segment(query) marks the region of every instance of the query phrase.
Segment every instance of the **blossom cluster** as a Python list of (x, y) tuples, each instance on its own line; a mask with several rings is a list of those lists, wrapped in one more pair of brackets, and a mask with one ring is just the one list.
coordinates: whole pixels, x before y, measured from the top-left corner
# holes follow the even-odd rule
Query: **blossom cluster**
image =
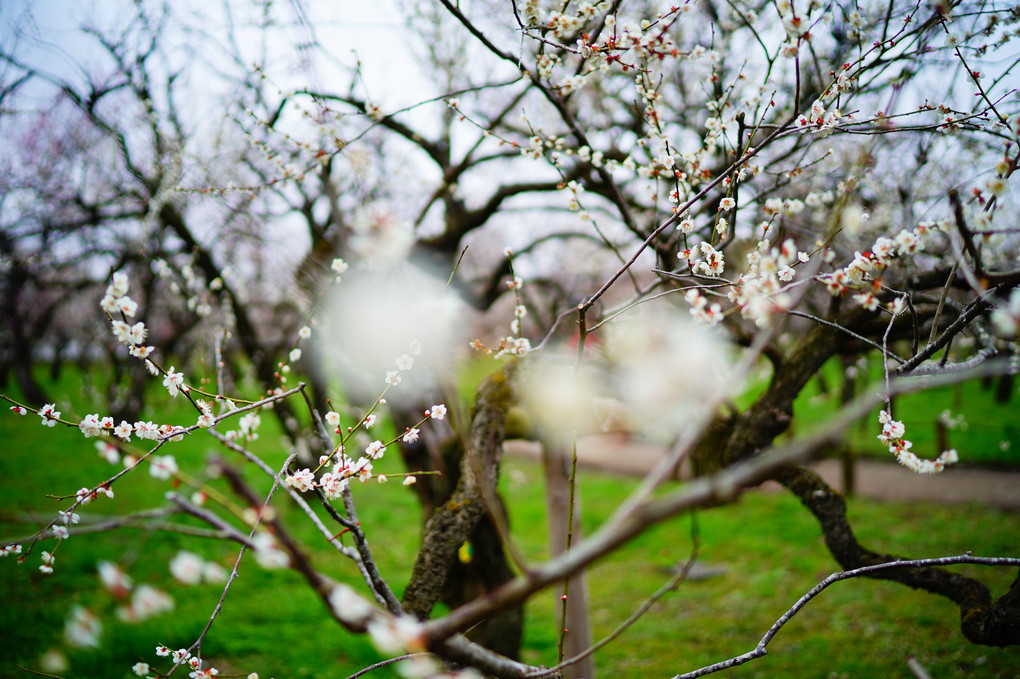
[(711, 326), (715, 325), (721, 321), (723, 317), (723, 312), (719, 303), (709, 303), (708, 299), (697, 289), (694, 288), (687, 291), (684, 296), (686, 301), (691, 305), (690, 313), (695, 321)]
[(75, 605), (65, 623), (65, 638), (69, 645), (77, 647), (98, 647), (103, 628), (101, 621), (89, 610), (79, 605)]
[[(157, 276), (166, 282), (173, 293), (177, 295), (186, 296), (186, 308), (200, 318), (205, 318), (213, 312), (212, 295), (221, 291), (225, 285), (221, 277), (215, 278), (207, 284), (201, 274), (191, 264), (185, 264), (178, 269), (179, 279), (174, 275), (174, 271), (166, 261), (161, 259), (156, 259), (153, 263), (153, 269)], [(228, 277), (231, 273), (230, 267), (225, 267), (221, 273)]]
[(881, 273), (890, 266), (895, 259), (908, 256), (924, 249), (925, 239), (945, 227), (935, 222), (924, 222), (915, 229), (903, 229), (893, 238), (882, 236), (876, 239), (870, 251), (856, 252), (852, 261), (845, 267), (831, 273), (819, 275), (817, 279), (824, 283), (831, 296), (840, 296), (855, 288), (862, 291), (853, 298), (866, 309), (875, 310), (880, 302), (874, 294), (878, 287), (878, 280)]
[[(314, 470), (307, 468), (303, 468), (287, 476), (284, 481), (298, 492), (307, 492), (319, 487), (328, 499), (337, 499), (347, 490), (351, 479), (356, 478), (363, 483), (372, 479), (374, 474), (373, 463), (382, 459), (388, 446), (400, 439), (405, 443), (412, 443), (417, 440), (420, 432), (419, 428), (408, 428), (404, 433), (388, 443), (384, 443), (380, 440), (372, 440), (364, 450), (364, 454), (356, 458), (347, 455), (343, 443), (333, 453), (320, 457), (320, 469), (334, 459), (333, 468), (316, 479)], [(445, 419), (448, 411), (444, 404), (437, 404), (425, 411), (423, 421), (430, 419), (439, 421)], [(336, 411), (330, 411), (324, 417), (325, 423), (339, 431), (340, 417)], [(375, 423), (375, 415), (369, 414), (364, 418), (362, 424), (368, 429)], [(408, 474), (402, 484), (409, 487), (416, 482), (416, 477)], [(377, 475), (377, 481), (384, 484), (388, 478), (384, 475)]]
[[(151, 346), (141, 346), (149, 332), (142, 321), (129, 326), (124, 320), (112, 319), (113, 335), (122, 343), (128, 346), (131, 355), (144, 361), (147, 370), (153, 375), (158, 375), (161, 369), (149, 358), (155, 349)], [(133, 317), (139, 305), (127, 296), (129, 281), (127, 275), (122, 272), (115, 272), (100, 305), (107, 314), (121, 313), (123, 318)], [(96, 436), (109, 428), (122, 440), (129, 441), (133, 428), (125, 421), (116, 427), (104, 417), (101, 421), (97, 415), (87, 417), (79, 426), (86, 437)], [(178, 373), (172, 365), (164, 374), (163, 384), (172, 398), (181, 393), (188, 394), (191, 390), (185, 382), (183, 371)], [(134, 434), (143, 439), (155, 439), (169, 434), (169, 431), (154, 430), (151, 423), (136, 423), (133, 429)], [(184, 267), (185, 277), (190, 287), (195, 287), (199, 280), (189, 267)], [(200, 426), (212, 426), (212, 414), (205, 410), (199, 420)], [(157, 273), (162, 276), (169, 276), (168, 267), (162, 260), (157, 260)]]
[[(172, 435), (176, 429), (170, 425), (159, 427), (149, 422), (138, 422), (133, 426), (125, 421), (115, 427), (112, 418), (93, 414), (85, 416), (78, 427), (87, 438), (111, 432), (128, 442), (132, 432), (140, 437), (153, 439), (163, 436), (174, 436), (169, 440), (180, 440), (181, 434)], [(94, 502), (100, 495), (114, 499), (114, 492), (109, 482), (98, 485), (94, 488), (84, 487), (75, 492), (75, 503), (70, 509), (58, 511), (56, 520), (48, 524), (48, 535), (57, 539), (59, 544), (70, 537), (70, 527), (78, 524), (81, 518), (73, 509)], [(166, 480), (177, 474), (177, 466), (173, 456), (153, 456), (150, 461), (150, 474), (156, 478)], [(101, 442), (96, 444), (102, 457), (110, 463), (120, 462), (120, 457), (116, 447), (108, 442)], [(51, 426), (60, 416), (52, 404), (48, 404), (39, 411), (44, 425)], [(38, 569), (45, 574), (52, 574), (55, 560), (54, 551), (41, 553), (42, 564)], [(2, 557), (12, 553), (21, 555), (21, 545), (7, 545), (0, 553)], [(123, 460), (125, 467), (130, 468), (137, 464), (137, 457), (127, 454)], [(11, 409), (22, 414), (28, 411), (25, 407), (17, 406)], [(140, 595), (149, 600), (153, 597)], [(145, 606), (145, 600), (138, 605)]]
[(493, 356), (497, 359), (509, 356), (524, 356), (532, 350), (531, 344), (529, 339), (525, 337), (506, 337), (501, 339), (499, 344), (494, 350)]
[(157, 440), (164, 437), (170, 437), (171, 442), (181, 440), (182, 435), (176, 432), (178, 428), (170, 424), (159, 425), (149, 421), (136, 421), (133, 425), (123, 419), (119, 425), (115, 425), (112, 417), (106, 416), (101, 416), (97, 413), (85, 415), (77, 426), (85, 438), (91, 438), (111, 433), (119, 439), (125, 442), (130, 442), (133, 435), (142, 440)]
[(792, 281), (795, 276), (795, 267), (808, 262), (810, 258), (806, 252), (798, 250), (793, 239), (787, 239), (778, 247), (772, 245), (768, 238), (758, 241), (757, 248), (747, 254), (748, 267), (745, 273), (741, 274), (728, 293), (728, 298), (739, 308), (743, 317), (753, 321), (758, 327), (766, 327), (775, 314), (788, 308), (790, 302), (783, 291), (783, 284)]
[(920, 474), (930, 474), (942, 471), (945, 467), (958, 461), (958, 454), (954, 448), (943, 452), (934, 460), (920, 458), (911, 451), (912, 442), (905, 439), (905, 428), (902, 422), (894, 420), (888, 410), (882, 410), (879, 415), (879, 421), (882, 426), (882, 432), (878, 437), (879, 441), (888, 446), (889, 450), (900, 464)]
[(228, 431), (223, 435), (230, 441), (236, 441), (240, 440), (253, 441), (259, 438), (258, 430), (261, 424), (261, 417), (257, 411), (252, 410), (241, 416), (237, 421), (237, 429)]
[[(636, 140), (636, 149), (623, 159), (608, 158), (585, 143), (571, 149), (576, 142), (544, 134), (540, 126), (525, 119), (531, 138), (519, 146), (523, 155), (536, 159), (547, 155), (552, 165), (563, 170), (562, 157), (572, 155), (598, 169), (625, 169), (647, 179), (667, 179), (649, 188), (652, 195), (667, 185), (676, 213), (697, 182), (711, 180), (715, 149), (743, 143), (735, 138), (738, 115), (758, 114), (767, 97), (763, 88), (747, 88), (748, 81), (743, 74), (705, 100), (708, 117), (693, 124), (701, 128), (702, 147), (678, 153), (680, 145), (666, 126), (676, 115), (661, 115), (660, 109), (668, 99), (660, 72), (666, 72), (663, 63), (680, 60), (693, 64), (706, 63), (711, 81), (716, 82), (726, 60), (726, 53), (696, 44), (681, 50), (670, 37), (671, 30), (695, 3), (684, 3), (642, 20), (623, 20), (615, 9), (608, 12), (598, 3), (565, 6), (557, 11), (544, 12), (540, 2), (528, 2), (519, 16), (529, 34), (541, 32), (542, 39), (574, 37), (575, 45), (566, 44), (555, 54), (540, 49), (534, 60), (538, 76), (564, 95), (577, 90), (587, 78), (615, 67), (635, 71), (634, 88), (643, 106), (646, 135)], [(812, 41), (814, 32), (824, 29), (861, 40), (864, 29), (873, 24), (857, 10), (842, 13), (842, 21), (834, 22), (831, 8), (816, 0), (784, 0), (774, 3), (785, 37), (778, 52), (789, 57), (796, 56), (804, 43)], [(793, 120), (793, 128), (827, 137), (843, 122), (853, 121), (853, 114), (839, 110), (848, 107), (844, 97), (858, 88), (857, 78), (864, 72), (871, 51), (864, 51), (856, 61), (844, 63), (828, 73), (831, 79), (808, 109)], [(765, 22), (753, 10), (731, 7), (727, 20), (750, 29), (759, 40), (771, 32), (753, 25)], [(908, 13), (897, 32), (886, 35), (872, 47), (879, 52), (895, 45), (912, 21)], [(876, 124), (887, 125), (889, 116), (881, 110), (874, 115)], [(731, 226), (726, 220), (717, 221), (721, 233)], [(743, 181), (746, 167), (731, 179)], [(684, 232), (689, 234), (694, 221), (686, 221)], [(578, 209), (577, 190), (570, 207)], [(582, 219), (591, 219), (588, 212), (581, 212)], [(564, 179), (563, 186), (579, 183)], [(577, 63), (566, 63), (573, 54)]]
[[(188, 675), (189, 679), (205, 679), (218, 676), (219, 672), (216, 668), (210, 667), (202, 670), (203, 661), (198, 657), (193, 655), (186, 649), (174, 650), (159, 644), (156, 648), (156, 655), (160, 657), (170, 657), (175, 665), (185, 665), (191, 669)], [(147, 663), (138, 663), (132, 668), (137, 676), (147, 676), (149, 671)]]
[[(473, 350), (492, 355), (496, 359), (512, 356), (523, 356), (532, 351), (530, 340), (521, 336), (521, 323), (528, 310), (521, 300), (520, 292), (525, 283), (521, 277), (514, 275), (511, 280), (507, 281), (507, 286), (514, 294), (515, 299), (514, 316), (510, 326), (511, 334), (500, 339), (498, 345), (494, 348), (487, 347), (478, 339), (472, 340), (469, 345)], [(508, 248), (506, 252), (507, 257), (512, 257), (512, 251)]]
[[(76, 500), (79, 505), (87, 504), (97, 499), (99, 495), (103, 495), (113, 500), (114, 495), (114, 491), (106, 484), (97, 486), (94, 490), (84, 486), (76, 492)], [(59, 512), (58, 516), (63, 523), (78, 523), (78, 518), (75, 513)], [(66, 538), (66, 534), (62, 537)]]
[(402, 354), (396, 359), (395, 366), (396, 370), (390, 370), (386, 372), (385, 380), (386, 384), (394, 386), (398, 385), (401, 381), (401, 373), (411, 370), (414, 364), (414, 357), (421, 353), (421, 345), (418, 341), (412, 344), (410, 352)]
[[(801, 131), (810, 131), (820, 137), (828, 137), (843, 119), (852, 120), (852, 114), (844, 114), (837, 108), (827, 109), (827, 104), (820, 98), (813, 103), (808, 113), (798, 116), (794, 123), (795, 128)], [(828, 91), (836, 91), (834, 88)]]
[(680, 251), (678, 255), (681, 259), (686, 260), (692, 273), (708, 276), (719, 276), (725, 271), (725, 260), (723, 252), (713, 247), (711, 243), (704, 241), (697, 246)]
[[(514, 318), (511, 324), (511, 333), (515, 336), (520, 336), (521, 332), (521, 323), (527, 312), (526, 308), (522, 302), (521, 295), (521, 291), (524, 287), (524, 283), (523, 279), (515, 274), (506, 284), (509, 290), (513, 292), (515, 301)], [(509, 248), (504, 252), (511, 260), (511, 271), (513, 271), (512, 266), (512, 252)]]
[(180, 582), (187, 585), (196, 585), (202, 583), (220, 583), (227, 581), (227, 571), (219, 564), (212, 561), (207, 561), (198, 555), (182, 549), (170, 560), (169, 567), (171, 575)]
[[(138, 304), (127, 295), (129, 284), (128, 276), (122, 272), (115, 272), (104, 296), (100, 302), (101, 309), (111, 316), (112, 331), (118, 341), (128, 346), (131, 355), (141, 359), (147, 359), (154, 348), (150, 346), (142, 346), (148, 334), (148, 330), (143, 322), (138, 322), (131, 325), (124, 319), (133, 318), (137, 312)], [(112, 318), (116, 314), (121, 318)]]
[[(523, 15), (530, 25), (539, 25), (557, 39), (564, 39), (577, 35), (576, 46), (568, 51), (577, 53), (589, 60), (593, 70), (606, 71), (614, 64), (619, 64), (626, 72), (639, 60), (661, 59), (678, 56), (681, 52), (666, 30), (677, 16), (690, 10), (690, 3), (686, 3), (667, 12), (658, 14), (654, 20), (644, 18), (638, 22), (628, 22), (618, 25), (615, 13), (606, 15), (604, 19), (606, 27), (611, 29), (611, 34), (599, 42), (593, 42), (590, 34), (584, 30), (598, 16), (597, 3), (583, 2), (571, 11), (553, 11), (543, 18), (537, 2), (528, 2)], [(542, 76), (547, 78), (551, 69), (550, 65)], [(553, 57), (550, 61), (558, 63), (558, 57)]]
[(8, 556), (12, 554), (19, 557), (22, 553), (22, 546), (19, 544), (8, 544), (0, 548), (0, 557), (4, 557)]

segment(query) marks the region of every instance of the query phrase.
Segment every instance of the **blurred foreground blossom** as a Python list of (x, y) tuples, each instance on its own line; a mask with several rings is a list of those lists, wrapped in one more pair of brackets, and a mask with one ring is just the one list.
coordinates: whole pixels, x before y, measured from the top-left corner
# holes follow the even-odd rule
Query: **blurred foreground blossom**
[(583, 433), (623, 429), (651, 438), (670, 439), (685, 427), (694, 425), (711, 416), (710, 407), (738, 387), (731, 376), (729, 356), (722, 336), (689, 320), (679, 311), (663, 310), (657, 313), (643, 312), (621, 316), (607, 326), (602, 360), (587, 360), (577, 368), (573, 355), (542, 354), (530, 356), (522, 374), (522, 400), (537, 425), (547, 434)]
[[(450, 374), (459, 356), (463, 354), (462, 327), (466, 307), (452, 290), (446, 290), (446, 278), (434, 276), (409, 262), (383, 270), (352, 269), (341, 284), (335, 286), (324, 302), (320, 330), (312, 339), (330, 374), (340, 375), (348, 393), (362, 399), (376, 398), (388, 382), (394, 387), (386, 394), (390, 402), (417, 397), (434, 382), (436, 376)], [(387, 380), (387, 373), (400, 372), (399, 381), (394, 374)]]
[(100, 561), (97, 566), (98, 573), (103, 586), (115, 596), (123, 596), (127, 594), (133, 586), (132, 579), (118, 566), (112, 562), (104, 561)]
[(698, 423), (711, 416), (710, 406), (739, 388), (731, 374), (729, 356), (723, 336), (704, 326), (694, 324), (678, 311), (666, 307), (621, 317), (607, 327), (606, 354), (611, 367), (609, 379), (612, 393), (628, 406), (632, 426), (647, 436), (671, 438), (684, 428)]
[(409, 253), (414, 242), (412, 225), (391, 210), (381, 206), (374, 206), (363, 209), (356, 214), (351, 225), (353, 233), (350, 245), (358, 255), (373, 266), (389, 267), (397, 264), (405, 259)]
[(1020, 288), (1012, 292), (1007, 302), (1001, 305), (993, 311), (991, 317), (992, 323), (996, 330), (1002, 335), (1006, 337), (1013, 337), (1020, 336)]
[(70, 664), (65, 654), (58, 649), (53, 648), (46, 651), (40, 658), (39, 664), (42, 670), (51, 674), (68, 672)]
[(598, 429), (593, 401), (606, 387), (604, 379), (591, 366), (584, 364), (578, 371), (573, 364), (573, 356), (544, 353), (529, 357), (522, 372), (521, 383), (522, 402), (535, 419), (535, 423), (545, 435), (560, 436), (569, 436), (572, 432), (587, 433)]

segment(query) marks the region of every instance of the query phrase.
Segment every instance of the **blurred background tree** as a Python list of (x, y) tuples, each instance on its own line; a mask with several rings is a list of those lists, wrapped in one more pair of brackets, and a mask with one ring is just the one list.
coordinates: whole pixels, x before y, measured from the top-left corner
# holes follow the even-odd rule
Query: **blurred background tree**
[[(834, 358), (850, 367), (875, 356), (893, 376), (974, 370), (1015, 353), (1016, 304), (1007, 301), (1019, 282), (1015, 173), (1020, 130), (1014, 78), (1017, 11), (984, 2), (897, 4), (599, 2), (563, 4), (442, 1), (386, 4), (398, 22), (392, 38), (350, 55), (351, 27), (335, 20), (337, 8), (315, 3), (225, 3), (198, 8), (143, 2), (88, 17), (66, 53), (56, 48), (34, 9), (8, 11), (0, 71), (0, 238), (4, 319), (0, 370), (34, 403), (51, 401), (32, 366), (76, 362), (116, 420), (135, 420), (146, 409), (143, 367), (126, 362), (93, 311), (113, 271), (128, 272), (155, 346), (196, 375), (215, 372), (213, 345), (222, 340), (228, 387), (251, 378), (266, 392), (279, 388), (285, 363), (309, 379), (318, 409), (344, 392), (321, 349), (288, 360), (300, 328), (319, 313), (339, 257), (359, 271), (411, 260), (445, 277), (485, 321), (466, 316), (464, 338), (499, 344), (497, 325), (516, 319), (508, 338), (547, 351), (572, 336), (601, 357), (603, 330), (638, 304), (655, 304), (724, 332), (725, 344), (759, 353), (764, 385), (745, 408), (721, 407), (695, 442), (659, 415), (655, 429), (690, 447), (696, 474), (719, 474), (763, 454), (794, 424), (793, 402)], [(449, 564), (444, 590), (431, 571), (416, 571), (404, 595), (414, 613), (427, 616), (438, 595), (455, 608), (515, 577), (500, 543), (501, 506), (464, 524), (477, 556)], [(1016, 643), (1014, 590), (995, 603), (980, 582), (933, 569), (877, 573), (959, 602), (965, 635), (978, 644)], [(414, 486), (428, 519), (464, 490), (464, 454), (473, 444), (466, 414), (460, 427), (429, 429), (402, 450), (408, 469), (444, 472)], [(769, 470), (817, 517), (833, 556), (846, 569), (889, 559), (856, 542), (840, 495), (806, 467)], [(677, 344), (678, 362), (660, 359), (656, 376), (670, 385), (655, 394), (668, 411), (701, 373), (691, 344)], [(449, 379), (390, 409), (397, 432), (452, 388)], [(512, 606), (501, 630), (475, 630), (487, 645), (513, 658), (520, 638), (521, 612)], [(274, 408), (293, 445), (306, 452), (318, 445), (289, 401)], [(447, 561), (463, 541), (433, 533), (428, 523), (423, 543), (437, 542)], [(643, 401), (621, 380), (609, 395), (630, 405)], [(619, 359), (613, 370), (641, 374)], [(507, 286), (515, 273), (528, 285)]]

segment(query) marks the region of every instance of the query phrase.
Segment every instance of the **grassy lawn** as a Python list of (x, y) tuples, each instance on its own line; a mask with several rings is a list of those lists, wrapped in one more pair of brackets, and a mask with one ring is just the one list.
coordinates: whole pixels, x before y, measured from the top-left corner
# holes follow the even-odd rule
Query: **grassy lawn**
[[(185, 586), (169, 579), (167, 562), (182, 548), (231, 568), (238, 549), (234, 545), (142, 527), (73, 538), (60, 546), (54, 576), (38, 573), (38, 550), (52, 548), (49, 539), (21, 566), (8, 557), (0, 562), (0, 595), (9, 613), (0, 617), (0, 676), (22, 676), (17, 665), (38, 669), (43, 652), (63, 645), (64, 622), (73, 603), (88, 607), (104, 621), (103, 645), (93, 649), (65, 649), (71, 669), (54, 673), (67, 677), (127, 677), (134, 662), (156, 663), (154, 645), (189, 646), (203, 628), (222, 590), (220, 585)], [(784, 493), (751, 492), (731, 506), (700, 512), (696, 518), (700, 560), (722, 573), (683, 584), (596, 657), (602, 677), (667, 677), (748, 651), (786, 608), (834, 568), (813, 518)], [(766, 657), (718, 675), (726, 677), (837, 677), (908, 676), (904, 657), (914, 653), (934, 677), (1016, 677), (1020, 651), (973, 647), (959, 633), (959, 611), (949, 602), (890, 583), (860, 580), (836, 583), (779, 632)], [(381, 658), (366, 640), (337, 628), (294, 572), (264, 570), (247, 560), (204, 646), (204, 657), (224, 674), (257, 671), (263, 677), (344, 677)], [(113, 470), (75, 430), (43, 428), (35, 415), (23, 418), (0, 413), (0, 535), (7, 538), (35, 531), (21, 521), (46, 522), (61, 505), (44, 495), (68, 493), (106, 477)], [(853, 499), (849, 511), (864, 545), (916, 558), (963, 553), (1018, 556), (1019, 517), (974, 505), (882, 503)], [(604, 636), (669, 578), (669, 569), (691, 555), (693, 517), (683, 516), (654, 528), (588, 572), (595, 638)], [(400, 594), (417, 549), (420, 513), (411, 493), (398, 484), (355, 486), (360, 513), (382, 570)], [(514, 537), (529, 560), (544, 558), (546, 537), (541, 469), (534, 464), (514, 459), (505, 462), (501, 489), (509, 503)], [(138, 582), (165, 587), (175, 599), (176, 610), (134, 625), (117, 619), (118, 600), (100, 588), (95, 566), (100, 559), (117, 562)], [(551, 665), (556, 657), (554, 611), (559, 595), (549, 591), (528, 603), (524, 661)], [(585, 470), (579, 482), (585, 530), (596, 528), (636, 482)], [(170, 483), (153, 480), (143, 468), (132, 480), (116, 485), (116, 499), (101, 499), (83, 510), (83, 517), (160, 506)], [(331, 550), (284, 496), (273, 503), (308, 548), (317, 567), (337, 578), (357, 585), (356, 568)], [(182, 469), (193, 470), (211, 452), (233, 459), (210, 439), (198, 435), (172, 447)], [(257, 449), (274, 466), (287, 456), (268, 413)], [(1006, 569), (958, 567), (990, 584), (995, 597), (1004, 592), (1016, 574)], [(968, 435), (977, 434), (977, 413), (967, 409)], [(78, 402), (59, 405), (66, 414), (89, 412)], [(398, 471), (399, 460), (386, 459), (382, 470)], [(1002, 418), (989, 438), (1006, 436)], [(265, 491), (269, 482), (253, 473), (248, 476)], [(398, 676), (386, 668), (369, 676)]]
[[(973, 380), (950, 386), (897, 396), (893, 403), (893, 417), (905, 424), (907, 438), (913, 442), (913, 451), (921, 457), (934, 458), (942, 451), (938, 446), (938, 420), (943, 417), (946, 446), (958, 449), (961, 465), (1020, 468), (1020, 383), (1013, 382), (1005, 402), (996, 398), (1002, 377), (986, 382)], [(839, 361), (833, 360), (824, 366), (819, 378), (812, 380), (799, 395), (794, 405), (794, 422), (789, 434), (802, 433), (823, 422), (841, 407), (841, 391), (844, 381), (844, 371)], [(883, 461), (892, 461), (892, 457), (876, 437), (882, 431), (878, 421), (879, 406), (868, 417), (858, 422), (846, 432), (846, 444), (858, 455)], [(883, 374), (879, 362), (871, 361), (866, 372), (858, 369), (857, 395), (879, 391), (883, 382)], [(745, 408), (764, 387), (765, 381), (761, 377), (737, 402)]]

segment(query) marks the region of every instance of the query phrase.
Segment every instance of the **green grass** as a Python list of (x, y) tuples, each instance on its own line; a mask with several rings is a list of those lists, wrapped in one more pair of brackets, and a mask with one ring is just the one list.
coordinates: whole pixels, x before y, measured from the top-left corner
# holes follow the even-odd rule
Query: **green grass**
[[(9, 614), (0, 617), (0, 676), (19, 676), (17, 664), (36, 669), (45, 650), (62, 646), (63, 624), (72, 603), (86, 606), (102, 618), (106, 629), (100, 649), (66, 650), (70, 665), (65, 677), (127, 677), (134, 662), (156, 663), (154, 645), (189, 646), (207, 621), (222, 588), (216, 585), (185, 586), (170, 581), (166, 564), (179, 549), (193, 550), (230, 568), (237, 553), (236, 545), (134, 527), (115, 533), (78, 536), (60, 546), (54, 576), (38, 573), (38, 550), (21, 566), (9, 558), (0, 562), (0, 596)], [(684, 583), (596, 657), (601, 677), (666, 677), (748, 651), (781, 613), (836, 566), (825, 549), (816, 522), (785, 493), (752, 492), (733, 505), (698, 513), (699, 559), (726, 572), (715, 577)], [(1016, 677), (1020, 651), (973, 647), (959, 633), (959, 611), (948, 601), (889, 583), (857, 580), (834, 584), (779, 632), (766, 657), (718, 675), (725, 677), (835, 677), (908, 676), (904, 657), (913, 652), (935, 677)], [(204, 656), (224, 673), (258, 671), (262, 677), (343, 677), (381, 658), (364, 637), (349, 635), (333, 623), (300, 578), (291, 571), (265, 571), (247, 560), (204, 646)], [(60, 505), (45, 494), (67, 494), (112, 472), (76, 430), (41, 428), (36, 417), (0, 413), (0, 534), (9, 537), (33, 532), (33, 526), (13, 522), (27, 518), (45, 523)], [(849, 512), (862, 542), (873, 549), (919, 557), (963, 553), (1018, 556), (1019, 517), (976, 505), (954, 506), (932, 503), (882, 503), (851, 499)], [(669, 578), (668, 568), (690, 557), (693, 519), (685, 515), (651, 529), (588, 571), (595, 638), (606, 634)], [(406, 581), (419, 540), (420, 512), (410, 491), (394, 484), (355, 486), (360, 515), (383, 572), (399, 592)], [(509, 502), (514, 538), (529, 561), (547, 556), (541, 467), (512, 458), (504, 464), (501, 490)], [(176, 610), (136, 625), (116, 620), (118, 601), (99, 588), (95, 567), (98, 560), (116, 561), (137, 581), (165, 587), (176, 599)], [(528, 602), (524, 661), (551, 665), (555, 660), (555, 621), (558, 592), (548, 591)], [(579, 479), (584, 530), (595, 530), (636, 482), (586, 470)], [(273, 504), (307, 547), (316, 566), (333, 577), (360, 586), (354, 566), (331, 551), (286, 498), (279, 496)], [(100, 499), (81, 513), (92, 516), (160, 505), (169, 484), (151, 479), (144, 469), (116, 487), (115, 500)], [(198, 435), (171, 448), (183, 469), (195, 470), (210, 452), (233, 457)], [(281, 464), (286, 455), (273, 417), (266, 413), (257, 449), (272, 466)], [(996, 597), (1006, 591), (1016, 572), (1005, 569), (959, 567), (990, 585)], [(998, 419), (989, 437), (1002, 436), (1006, 419)], [(269, 481), (249, 472), (247, 476), (265, 492)], [(67, 402), (63, 412), (88, 412), (80, 403)], [(383, 469), (398, 470), (399, 460), (386, 459)], [(965, 411), (975, 435), (977, 412)], [(964, 398), (965, 405), (982, 396), (980, 389)], [(370, 676), (398, 676), (387, 668)], [(178, 409), (179, 422), (194, 418)], [(222, 480), (213, 486), (227, 493)]]
[[(936, 431), (939, 415), (946, 411), (957, 421), (946, 430), (946, 445), (958, 450), (961, 466), (1020, 467), (1020, 383), (1013, 383), (1009, 401), (1001, 402), (995, 398), (1000, 378), (987, 382), (972, 380), (955, 385), (898, 396), (893, 401), (893, 417), (905, 424), (907, 439), (913, 442), (912, 451), (921, 457), (936, 458), (940, 452)], [(827, 362), (817, 378), (808, 383), (795, 402), (793, 423), (788, 435), (803, 433), (824, 422), (840, 408), (844, 372), (839, 360)], [(845, 434), (846, 443), (856, 455), (891, 462), (892, 457), (876, 437), (881, 431), (877, 415), (883, 407), (876, 407), (867, 417), (854, 424)], [(883, 380), (881, 366), (873, 360), (857, 379), (857, 395), (881, 391)], [(737, 402), (739, 407), (747, 407), (764, 388), (766, 379), (758, 378)]]
[[(599, 665), (615, 677), (669, 676), (749, 651), (776, 618), (804, 592), (837, 568), (823, 547), (818, 526), (793, 498), (781, 493), (748, 493), (735, 505), (699, 513), (700, 559), (727, 570), (722, 576), (683, 584), (678, 591), (666, 597), (636, 626), (598, 655)], [(850, 676), (905, 676), (904, 657), (909, 651), (918, 655), (935, 676), (1011, 676), (1020, 659), (1020, 651), (978, 648), (967, 644), (957, 628), (958, 610), (950, 603), (888, 583), (861, 580), (839, 583), (827, 590), (778, 634), (767, 657), (720, 676), (829, 676), (829, 672), (848, 672)], [(851, 517), (867, 545), (915, 557), (972, 551), (978, 554), (1016, 554), (1018, 527), (1015, 516), (973, 506), (955, 508), (932, 504), (882, 503), (851, 500)], [(596, 638), (604, 634), (667, 579), (667, 567), (689, 557), (691, 518), (685, 516), (651, 530), (589, 572)], [(606, 517), (629, 482), (589, 472), (582, 480), (584, 519), (594, 526)], [(547, 663), (553, 661), (549, 623), (556, 594), (548, 594), (529, 608), (528, 660)], [(518, 480), (510, 492), (516, 498), (528, 491), (541, 493), (537, 468), (511, 466), (511, 477), (517, 468)], [(1015, 573), (972, 568), (967, 571), (994, 585), (995, 594), (1004, 593)], [(542, 537), (536, 534), (526, 543), (532, 547)]]

